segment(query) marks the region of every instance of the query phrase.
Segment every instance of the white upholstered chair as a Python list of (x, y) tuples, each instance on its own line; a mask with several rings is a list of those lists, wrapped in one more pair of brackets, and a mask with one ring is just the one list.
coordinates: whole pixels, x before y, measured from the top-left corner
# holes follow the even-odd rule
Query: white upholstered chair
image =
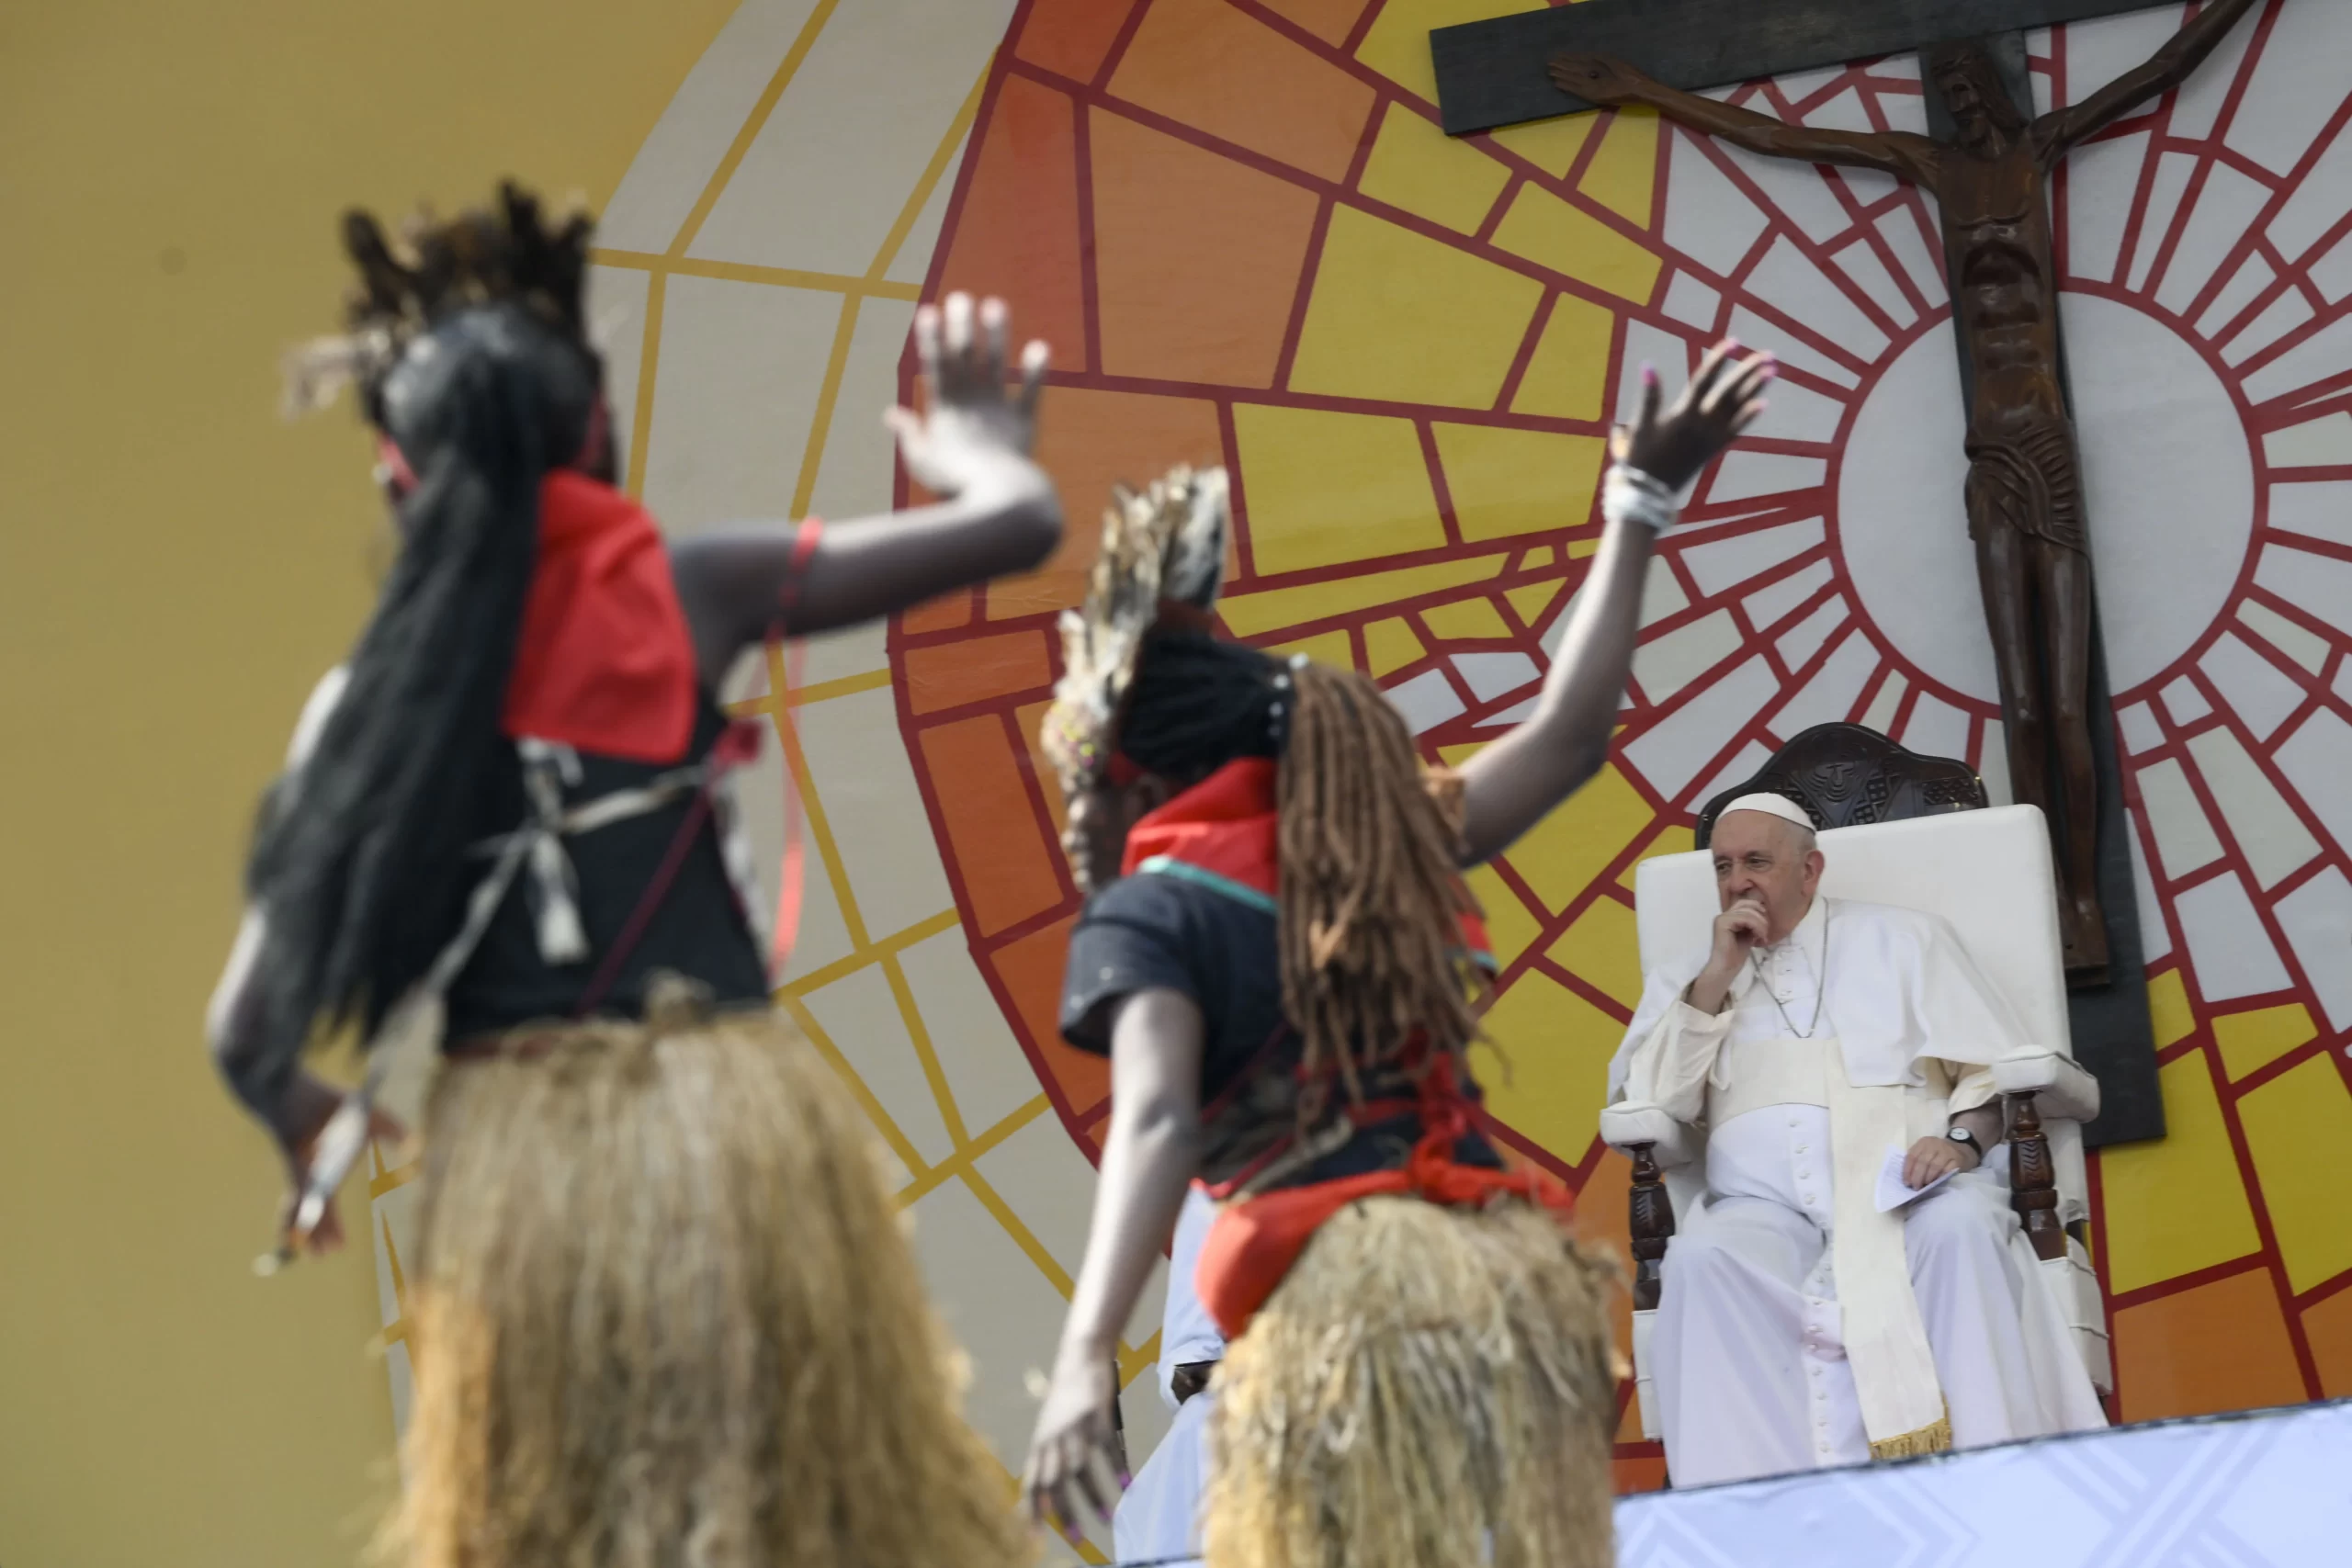
[[(2007, 997), (2032, 1044), (1995, 1065), (1996, 1081), (2007, 1098), (2010, 1162), (2000, 1161), (2040, 1258), (2043, 1279), (2060, 1303), (2096, 1387), (2111, 1391), (2112, 1375), (2100, 1292), (2079, 1234), (2088, 1211), (2080, 1124), (2098, 1112), (2098, 1083), (2072, 1059), (2049, 838), (2041, 813), (2030, 806), (1954, 812), (1821, 831), (1825, 895), (1927, 910), (1949, 921), (1987, 979)], [(1634, 1157), (1634, 1231), (1637, 1269), (1634, 1350), (1645, 1436), (1659, 1436), (1646, 1348), (1671, 1221), (1703, 1193), (1703, 1130), (1676, 1122), (1657, 1107), (1623, 1101), (1602, 1111), (1601, 1137)], [(1637, 931), (1644, 968), (1687, 954), (1702, 944), (1719, 907), (1710, 855), (1697, 851), (1642, 862), (1636, 883)]]

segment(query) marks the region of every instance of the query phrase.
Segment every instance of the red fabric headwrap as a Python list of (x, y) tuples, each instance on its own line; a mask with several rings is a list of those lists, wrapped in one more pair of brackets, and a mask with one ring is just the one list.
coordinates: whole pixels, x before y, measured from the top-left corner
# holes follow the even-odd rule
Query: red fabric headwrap
[(541, 487), (539, 549), (507, 694), (503, 726), (509, 736), (536, 736), (616, 758), (661, 764), (681, 761), (691, 742), (695, 720), (695, 656), (661, 536), (650, 516), (627, 495), (574, 469), (548, 473)]

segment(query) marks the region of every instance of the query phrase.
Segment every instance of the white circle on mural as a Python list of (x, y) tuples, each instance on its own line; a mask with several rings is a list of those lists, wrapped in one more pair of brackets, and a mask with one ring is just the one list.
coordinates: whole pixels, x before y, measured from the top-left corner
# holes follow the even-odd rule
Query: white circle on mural
[(2109, 615), (2102, 623), (2111, 691), (2120, 695), (2161, 674), (2201, 637), (2234, 592), (2251, 541), (2256, 492), (2253, 455), (2236, 403), (2207, 357), (2172, 328), (2132, 306), (2099, 297), (2068, 293), (2062, 308), (2068, 372), (2083, 455), (2085, 492), (2098, 592), (2103, 604), (2131, 606), (2129, 616)]
[(1952, 329), (1946, 319), (1905, 347), (1871, 387), (1856, 414), (1841, 461), (1837, 502), (1838, 547), (1860, 605), (1894, 650), (1928, 678), (1964, 696), (1997, 704), (1998, 687), (1983, 615), (1963, 500), (1967, 464), (1963, 449), (1964, 419)]
[[(2070, 381), (2083, 457), (2085, 498), (2101, 602), (2132, 608), (2102, 623), (2112, 692), (2121, 694), (2155, 678), (2195, 644), (2230, 600), (2250, 544), (2256, 495), (2253, 456), (2231, 392), (2201, 353), (2169, 326), (2126, 303), (2070, 292), (2064, 315)], [(1843, 455), (1838, 502), (1840, 549), (1860, 604), (1891, 648), (1929, 679), (1989, 704), (1999, 699), (1964, 509), (1963, 419), (1951, 326), (1945, 321), (1910, 344), (1868, 389)]]

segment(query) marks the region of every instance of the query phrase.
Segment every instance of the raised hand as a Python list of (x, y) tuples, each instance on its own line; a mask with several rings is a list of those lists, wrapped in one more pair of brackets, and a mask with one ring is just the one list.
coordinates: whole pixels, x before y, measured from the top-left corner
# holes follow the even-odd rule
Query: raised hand
[(1611, 458), (1647, 474), (1674, 491), (1690, 482), (1765, 411), (1762, 389), (1778, 372), (1775, 359), (1763, 352), (1735, 359), (1742, 345), (1729, 338), (1711, 348), (1687, 387), (1661, 414), (1662, 390), (1655, 371), (1645, 368), (1642, 403), (1632, 426), (1619, 426), (1611, 438)]
[(925, 390), (923, 413), (895, 407), (885, 414), (910, 478), (944, 499), (1001, 484), (1019, 487), (1043, 481), (1030, 457), (1035, 436), (1037, 405), (1049, 356), (1046, 344), (1032, 340), (1022, 351), (1018, 389), (1007, 389), (1009, 312), (1001, 300), (990, 297), (976, 307), (968, 294), (950, 294), (942, 307), (926, 306), (917, 311), (913, 330)]
[(1059, 1355), (1040, 1414), (1022, 1483), (1024, 1502), (1035, 1522), (1050, 1527), (1074, 1543), (1078, 1540), (1082, 1506), (1108, 1521), (1128, 1478), (1116, 1472), (1112, 1407), (1116, 1396), (1109, 1355)]
[(1563, 53), (1548, 62), (1547, 75), (1563, 91), (1594, 105), (1611, 105), (1640, 100), (1653, 82), (1645, 73), (1622, 61), (1598, 54)]

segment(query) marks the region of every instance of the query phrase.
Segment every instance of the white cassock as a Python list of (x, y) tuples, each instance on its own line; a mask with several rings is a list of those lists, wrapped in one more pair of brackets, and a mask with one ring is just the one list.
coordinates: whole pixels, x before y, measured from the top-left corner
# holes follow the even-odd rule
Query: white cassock
[(1189, 1191), (1172, 1238), (1158, 1371), (1162, 1400), (1176, 1413), (1172, 1424), (1114, 1509), (1114, 1555), (1123, 1562), (1196, 1555), (1200, 1549), (1198, 1515), (1207, 1468), (1207, 1424), (1213, 1396), (1205, 1391), (1179, 1404), (1173, 1391), (1173, 1373), (1179, 1365), (1222, 1359), (1226, 1342), (1198, 1296), (1193, 1280), (1203, 1242), (1217, 1211), (1203, 1190), (1196, 1186)]
[(2106, 1425), (2095, 1391), (2008, 1201), (2007, 1160), (1999, 1158), (1892, 1213), (1878, 1213), (1873, 1196), (1886, 1152), (1946, 1131), (1949, 1116), (1996, 1098), (1988, 1064), (2028, 1042), (1947, 923), (1919, 911), (1818, 897), (1789, 937), (1756, 951), (1722, 1012), (1706, 1016), (1680, 999), (1708, 953), (1656, 969), (1610, 1072), (1610, 1101), (1652, 1102), (1680, 1122), (1707, 1127), (1704, 1203), (1684, 1217), (1668, 1252), (1648, 1354), (1673, 1483), (1681, 1488), (1931, 1450), (1949, 1442), (1962, 1448)]

